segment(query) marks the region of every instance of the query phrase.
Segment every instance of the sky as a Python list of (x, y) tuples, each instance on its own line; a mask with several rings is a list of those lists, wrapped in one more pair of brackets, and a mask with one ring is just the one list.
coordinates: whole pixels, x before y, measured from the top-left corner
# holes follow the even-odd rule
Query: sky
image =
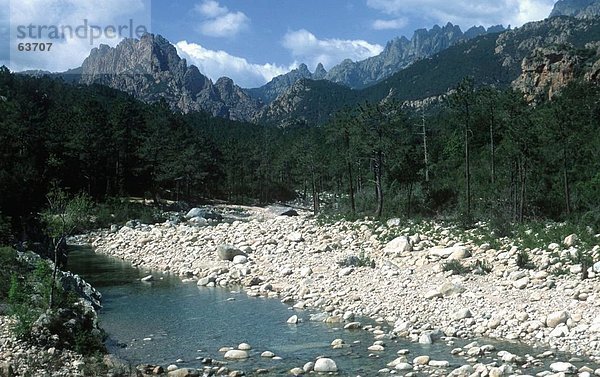
[[(389, 40), (401, 36), (411, 37), (414, 30), (452, 22), (464, 31), (475, 25), (489, 26), (501, 24), (505, 26), (518, 27), (529, 21), (541, 20), (549, 14), (556, 0), (236, 0), (0, 0), (0, 64), (14, 71), (36, 69), (59, 72), (80, 66), (91, 50), (103, 43), (114, 47), (124, 37), (136, 37), (145, 31), (161, 35), (175, 45), (180, 56), (214, 81), (226, 75), (243, 87), (257, 87), (305, 62), (311, 71), (321, 62), (327, 70), (347, 58), (357, 61), (379, 54)], [(45, 51), (32, 51), (34, 42), (45, 43), (34, 47)]]

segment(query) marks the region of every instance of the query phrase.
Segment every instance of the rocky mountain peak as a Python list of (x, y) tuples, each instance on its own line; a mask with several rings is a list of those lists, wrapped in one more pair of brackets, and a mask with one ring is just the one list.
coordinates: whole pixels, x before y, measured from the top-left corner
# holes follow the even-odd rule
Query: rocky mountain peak
[(316, 68), (313, 74), (313, 79), (316, 80), (320, 80), (324, 79), (327, 73), (327, 72), (322, 64), (323, 63), (319, 63)]
[(98, 83), (127, 92), (146, 102), (153, 102), (163, 99), (174, 109), (185, 113), (193, 111), (206, 111), (215, 116), (223, 116), (238, 120), (250, 120), (261, 106), (260, 102), (251, 98), (229, 78), (221, 78), (214, 84), (193, 65), (188, 66), (186, 60), (179, 57), (175, 47), (161, 35), (145, 34), (139, 39), (124, 39), (115, 48), (105, 45), (94, 48), (82, 64), (80, 82), (87, 84)]
[(558, 0), (556, 3), (549, 17), (562, 16), (569, 16), (579, 18), (587, 18), (600, 16), (600, 0)]

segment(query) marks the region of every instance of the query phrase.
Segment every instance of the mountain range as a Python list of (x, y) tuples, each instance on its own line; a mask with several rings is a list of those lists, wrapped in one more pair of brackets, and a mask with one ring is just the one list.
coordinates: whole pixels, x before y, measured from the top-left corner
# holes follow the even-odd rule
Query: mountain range
[(225, 76), (214, 82), (179, 56), (174, 46), (160, 35), (147, 34), (139, 39), (125, 39), (114, 48), (104, 45), (93, 49), (80, 68), (68, 72), (70, 79), (83, 84), (97, 83), (127, 92), (146, 102), (166, 101), (172, 109), (183, 112), (204, 111), (212, 115), (240, 121), (259, 122), (283, 126), (300, 123), (321, 124), (342, 107), (355, 105), (365, 100), (378, 101), (392, 93), (399, 101), (417, 101), (446, 94), (464, 77), (472, 76), (476, 83), (519, 89), (531, 101), (553, 94), (573, 78), (582, 75), (593, 81), (600, 75), (599, 51), (600, 43), (600, 0), (561, 0), (556, 3), (549, 19), (530, 23), (511, 31), (499, 26), (488, 28), (474, 27), (463, 33), (458, 26), (451, 24), (415, 31), (411, 39), (400, 37), (388, 42), (382, 54), (357, 62), (346, 60), (326, 71), (320, 63), (313, 73), (303, 63), (287, 74), (279, 76), (260, 88), (244, 89)]

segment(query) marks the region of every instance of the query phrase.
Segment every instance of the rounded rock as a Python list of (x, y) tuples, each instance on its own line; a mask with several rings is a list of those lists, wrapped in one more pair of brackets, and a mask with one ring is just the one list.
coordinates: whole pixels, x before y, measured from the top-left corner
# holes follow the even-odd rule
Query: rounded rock
[(334, 360), (333, 360), (329, 358), (319, 358), (321, 359), (317, 359), (314, 365), (314, 371), (317, 372), (321, 372), (325, 373), (332, 372), (337, 372), (338, 368)]

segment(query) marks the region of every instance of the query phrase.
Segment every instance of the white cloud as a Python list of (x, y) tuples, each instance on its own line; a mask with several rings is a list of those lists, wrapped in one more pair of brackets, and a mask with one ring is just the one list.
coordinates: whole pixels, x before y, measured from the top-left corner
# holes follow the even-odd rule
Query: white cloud
[(220, 5), (217, 1), (211, 0), (205, 0), (201, 3), (196, 5), (194, 10), (201, 14), (205, 19), (199, 24), (199, 31), (205, 35), (215, 37), (231, 37), (236, 35), (241, 31), (248, 27), (250, 20), (243, 12), (230, 12), (228, 8)]
[(369, 43), (363, 40), (322, 39), (319, 39), (307, 30), (302, 29), (295, 31), (291, 31), (286, 34), (283, 39), (283, 46), (288, 49), (297, 60), (304, 62), (313, 67), (321, 62), (327, 69), (347, 58), (354, 60), (363, 60), (369, 57), (380, 54), (384, 49), (381, 45)]
[(415, 16), (427, 19), (437, 23), (451, 22), (466, 27), (473, 25), (482, 25), (486, 26), (500, 24), (518, 26), (530, 21), (540, 20), (548, 16), (556, 0), (499, 0), (495, 1), (483, 0), (457, 0), (453, 1), (441, 0), (367, 0), (367, 6), (392, 16), (415, 17)]
[(208, 0), (196, 5), (194, 9), (198, 12), (207, 17), (216, 17), (221, 16), (229, 12), (226, 7), (222, 7), (217, 1), (212, 0)]
[(256, 64), (250, 63), (244, 58), (234, 56), (222, 50), (217, 51), (207, 49), (198, 44), (185, 41), (180, 41), (175, 46), (180, 56), (186, 58), (190, 64), (196, 65), (200, 71), (214, 81), (223, 76), (233, 79), (236, 84), (248, 88), (261, 86), (276, 76), (283, 74), (295, 68), (295, 64), (289, 67), (284, 67), (273, 64)]
[(377, 30), (396, 29), (401, 29), (408, 25), (408, 20), (405, 18), (395, 18), (397, 19), (384, 20), (378, 19), (374, 21), (372, 25), (373, 29)]
[[(12, 1), (10, 8), (10, 24), (11, 34), (10, 47), (11, 55), (7, 65), (11, 70), (16, 71), (31, 69), (38, 69), (58, 72), (80, 66), (83, 61), (89, 54), (91, 49), (102, 43), (114, 46), (120, 42), (124, 37), (137, 37), (136, 33), (130, 31), (130, 19), (134, 27), (144, 26), (145, 30), (150, 31), (150, 0), (133, 0), (124, 2), (120, 0), (105, 0), (101, 2), (90, 0), (29, 0), (27, 1)], [(43, 29), (39, 32), (42, 26), (70, 27), (73, 29), (88, 24), (86, 37), (70, 36), (68, 32), (65, 38), (48, 38), (48, 32)], [(18, 43), (29, 42), (53, 42), (51, 51), (41, 52), (18, 52)], [(123, 27), (121, 35), (108, 36), (103, 31), (100, 37), (91, 38), (90, 25), (98, 26), (103, 29), (110, 26)], [(42, 39), (32, 39), (28, 29), (24, 38), (20, 38), (17, 27), (34, 25), (33, 34), (36, 38), (42, 35)]]

